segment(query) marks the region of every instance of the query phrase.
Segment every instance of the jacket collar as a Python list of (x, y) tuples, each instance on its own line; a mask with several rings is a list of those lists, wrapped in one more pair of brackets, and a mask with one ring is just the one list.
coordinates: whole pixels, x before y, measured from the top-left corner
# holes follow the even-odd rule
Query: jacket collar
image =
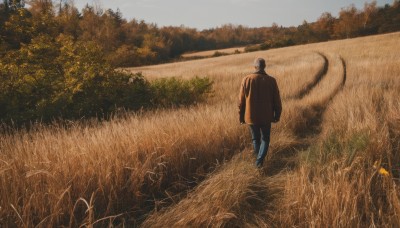
[(257, 74), (262, 74), (266, 75), (268, 74), (264, 71), (266, 70), (261, 69), (263, 70), (259, 70), (254, 73)]

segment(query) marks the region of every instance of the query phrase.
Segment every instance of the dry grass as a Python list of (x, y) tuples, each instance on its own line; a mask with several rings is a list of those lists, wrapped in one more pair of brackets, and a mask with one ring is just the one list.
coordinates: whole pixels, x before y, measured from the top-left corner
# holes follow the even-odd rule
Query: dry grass
[[(400, 104), (396, 101), (399, 96), (400, 84), (397, 76), (400, 71), (400, 66), (394, 63), (399, 56), (399, 48), (393, 44), (398, 40), (399, 34), (389, 35), (343, 41), (340, 47), (334, 45), (326, 47), (322, 44), (316, 45), (328, 52), (333, 52), (342, 56), (346, 61), (347, 75), (346, 84), (342, 91), (333, 98), (323, 116), (322, 126), (322, 134), (316, 138), (316, 144), (300, 154), (299, 168), (295, 171), (286, 174), (286, 181), (284, 193), (277, 209), (279, 216), (275, 215), (273, 220), (278, 221), (277, 226), (322, 227), (326, 226), (345, 227), (374, 226), (393, 227), (400, 226), (399, 193), (396, 180), (397, 175), (394, 168), (399, 162), (400, 149), (398, 143), (398, 132), (399, 124), (397, 115)], [(380, 165), (391, 173), (385, 176), (378, 173)]]
[[(208, 76), (215, 81), (215, 95), (208, 103), (187, 109), (161, 110), (148, 113), (132, 114), (108, 122), (77, 125), (66, 129), (60, 126), (43, 127), (27, 132), (14, 132), (0, 136), (0, 226), (65, 226), (121, 224), (136, 226), (144, 221), (143, 226), (285, 226), (317, 227), (324, 226), (400, 226), (400, 211), (397, 167), (400, 167), (400, 106), (398, 99), (400, 94), (398, 33), (386, 35), (323, 43), (178, 63), (130, 69), (135, 72), (141, 71), (148, 78), (171, 76), (186, 78), (196, 76)], [(271, 150), (264, 171), (260, 173), (252, 165), (253, 161), (248, 152), (236, 153), (250, 147), (249, 134), (244, 126), (238, 125), (236, 105), (239, 85), (243, 76), (253, 71), (251, 64), (256, 56), (267, 58), (267, 72), (276, 77), (284, 100), (282, 121), (273, 127)], [(325, 61), (319, 53), (324, 54), (329, 62), (327, 72), (317, 84), (310, 89)], [(377, 173), (380, 165), (388, 170), (389, 177)], [(302, 96), (298, 96), (305, 87), (309, 91)], [(186, 198), (187, 191), (198, 185)]]

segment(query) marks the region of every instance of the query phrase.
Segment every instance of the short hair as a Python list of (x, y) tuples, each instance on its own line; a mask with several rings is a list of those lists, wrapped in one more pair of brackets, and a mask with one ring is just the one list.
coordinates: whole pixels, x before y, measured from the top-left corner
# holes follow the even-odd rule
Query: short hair
[(262, 58), (256, 58), (254, 61), (254, 66), (258, 69), (265, 69), (266, 65), (265, 60)]

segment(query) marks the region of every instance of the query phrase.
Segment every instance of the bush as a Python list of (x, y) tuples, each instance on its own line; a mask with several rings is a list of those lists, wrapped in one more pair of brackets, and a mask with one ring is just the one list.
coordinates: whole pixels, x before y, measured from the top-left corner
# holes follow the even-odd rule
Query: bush
[(204, 100), (211, 91), (212, 87), (212, 83), (209, 78), (202, 78), (196, 77), (190, 80), (184, 80), (176, 78), (160, 79), (153, 81), (150, 86), (152, 93), (152, 105), (161, 107), (182, 106), (187, 106)]
[(260, 44), (259, 48), (260, 46), (260, 50), (267, 50), (271, 48), (270, 44), (267, 42), (263, 42), (265, 43)]
[(258, 51), (260, 50), (260, 46), (258, 45), (252, 45), (250, 46), (246, 46), (244, 50), (246, 52), (253, 52)]
[(223, 52), (215, 51), (213, 55), (212, 56), (212, 57), (216, 57), (228, 55), (228, 54)]

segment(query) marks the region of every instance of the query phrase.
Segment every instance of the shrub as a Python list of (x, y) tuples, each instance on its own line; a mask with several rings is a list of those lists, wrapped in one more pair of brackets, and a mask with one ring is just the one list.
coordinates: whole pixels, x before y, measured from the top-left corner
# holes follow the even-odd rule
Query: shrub
[(228, 54), (223, 52), (215, 51), (213, 55), (212, 56), (212, 57), (216, 57), (228, 55)]
[(250, 46), (246, 46), (244, 50), (246, 52), (253, 52), (258, 51), (260, 50), (260, 46), (258, 45), (252, 45)]
[(166, 79), (166, 78), (156, 80), (152, 82), (150, 86), (152, 93), (152, 99), (151, 103), (155, 106), (165, 107), (178, 106), (187, 106), (204, 100), (211, 91), (213, 82), (208, 78), (202, 78), (196, 77), (192, 79), (188, 80), (179, 79), (174, 77)]
[(260, 44), (259, 48), (260, 46), (260, 50), (267, 50), (271, 48), (270, 44), (267, 42), (263, 42), (265, 43)]

